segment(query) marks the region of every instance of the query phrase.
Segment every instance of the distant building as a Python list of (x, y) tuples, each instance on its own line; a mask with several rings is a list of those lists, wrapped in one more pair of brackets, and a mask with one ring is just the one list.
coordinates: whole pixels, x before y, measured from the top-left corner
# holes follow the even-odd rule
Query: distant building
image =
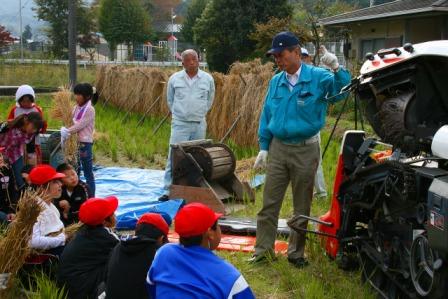
[(376, 52), (381, 49), (402, 46), (405, 42), (418, 43), (433, 40), (448, 39), (448, 0), (398, 0), (393, 2), (362, 9), (321, 19), (318, 22), (330, 32), (338, 32), (345, 31), (349, 36), (344, 47), (344, 54), (348, 58), (363, 60), (367, 52)]

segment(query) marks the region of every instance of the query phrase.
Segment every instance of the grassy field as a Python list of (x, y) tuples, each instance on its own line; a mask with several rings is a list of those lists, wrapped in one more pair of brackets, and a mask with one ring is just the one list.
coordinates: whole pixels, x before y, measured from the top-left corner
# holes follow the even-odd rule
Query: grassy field
[[(347, 273), (338, 269), (335, 263), (327, 259), (315, 236), (310, 236), (307, 244), (306, 253), (311, 262), (307, 268), (300, 270), (290, 266), (285, 257), (280, 257), (279, 260), (267, 266), (252, 266), (245, 261), (251, 256), (243, 253), (218, 252), (218, 253), (239, 268), (259, 298), (375, 298), (370, 289), (362, 285), (358, 272)], [(164, 169), (170, 131), (169, 120), (163, 124), (158, 132), (153, 134), (154, 129), (162, 118), (146, 119), (143, 124), (139, 124), (140, 115), (132, 115), (124, 122), (125, 112), (98, 104), (96, 108), (96, 131), (94, 150), (95, 162), (102, 165), (115, 165), (147, 168)], [(67, 80), (67, 68), (59, 66), (34, 66), (4, 65), (0, 64), (0, 85), (17, 85), (27, 83), (36, 86), (63, 86)], [(329, 193), (331, 194), (333, 180), (340, 143), (341, 136), (346, 129), (353, 129), (353, 122), (342, 119), (336, 133), (336, 138), (331, 144), (323, 162), (325, 176)], [(262, 205), (262, 190), (257, 190), (255, 203), (247, 203), (246, 207), (234, 214), (240, 216), (255, 217)], [(38, 95), (38, 102), (43, 108), (49, 123), (49, 128), (60, 128), (60, 123), (48, 116), (51, 105), (51, 95)], [(258, 148), (243, 148), (236, 146), (229, 139), (228, 144), (232, 147), (238, 159), (248, 158), (257, 154)], [(329, 200), (321, 200), (315, 199), (312, 208), (312, 215), (318, 216), (327, 211), (330, 204)], [(0, 119), (4, 119), (14, 102), (13, 97), (0, 97)], [(290, 218), (292, 209), (292, 193), (288, 190), (280, 215), (283, 218)], [(94, 82), (94, 68), (78, 69), (79, 81)], [(322, 133), (323, 144), (325, 145), (335, 118), (329, 117), (327, 126)], [(36, 293), (44, 293), (55, 288), (51, 282), (42, 277), (43, 290), (37, 290)], [(350, 115), (346, 115), (345, 119), (351, 119)]]

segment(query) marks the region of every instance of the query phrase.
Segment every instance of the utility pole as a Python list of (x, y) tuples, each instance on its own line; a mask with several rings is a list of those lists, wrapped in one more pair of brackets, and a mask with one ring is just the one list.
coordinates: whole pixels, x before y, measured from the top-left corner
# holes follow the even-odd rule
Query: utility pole
[(68, 8), (69, 12), (68, 17), (68, 40), (69, 46), (68, 44), (69, 52), (69, 85), (72, 90), (76, 84), (77, 78), (77, 74), (76, 51), (76, 31), (77, 33), (76, 26), (76, 0), (68, 0)]
[(23, 62), (24, 57), (23, 48), (23, 36), (22, 19), (22, 0), (19, 0), (19, 6), (20, 4), (19, 12), (20, 18), (19, 16), (20, 30), (20, 45), (21, 61)]

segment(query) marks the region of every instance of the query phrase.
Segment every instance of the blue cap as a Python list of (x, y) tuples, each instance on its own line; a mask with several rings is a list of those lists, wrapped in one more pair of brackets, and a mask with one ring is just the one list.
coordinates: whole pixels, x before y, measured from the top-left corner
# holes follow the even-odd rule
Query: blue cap
[(266, 53), (267, 56), (279, 53), (288, 48), (294, 46), (298, 46), (299, 44), (299, 39), (291, 32), (284, 31), (279, 33), (273, 38), (272, 45), (271, 49)]

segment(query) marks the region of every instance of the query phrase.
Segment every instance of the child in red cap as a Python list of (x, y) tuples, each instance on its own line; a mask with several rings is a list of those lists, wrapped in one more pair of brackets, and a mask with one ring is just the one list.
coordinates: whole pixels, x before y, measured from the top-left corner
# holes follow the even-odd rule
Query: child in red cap
[(167, 244), (160, 248), (155, 257), (147, 276), (147, 284), (151, 298), (166, 298), (175, 299), (204, 298), (225, 299), (229, 298), (238, 299), (254, 299), (254, 295), (246, 281), (234, 266), (215, 255), (212, 250), (217, 248), (221, 239), (221, 231), (217, 222), (221, 214), (217, 214), (205, 205), (198, 203), (191, 203), (182, 208), (175, 217), (175, 231), (180, 235), (180, 244)]
[(107, 299), (119, 299), (123, 298), (144, 299), (148, 299), (148, 293), (145, 286), (145, 278), (154, 258), (156, 251), (161, 246), (167, 242), (167, 236), (169, 229), (168, 224), (160, 214), (152, 213), (146, 213), (138, 220), (135, 232), (135, 236), (123, 241), (114, 248), (109, 261), (106, 294)]
[(61, 256), (57, 275), (57, 279), (60, 285), (65, 287), (68, 293), (68, 298), (84, 299), (85, 298), (97, 298), (104, 290), (104, 284), (106, 277), (106, 268), (109, 257), (112, 250), (119, 241), (118, 237), (110, 230), (115, 227), (116, 219), (114, 214), (118, 206), (118, 199), (112, 196), (104, 199), (98, 198), (90, 198), (81, 205), (79, 212), (79, 219), (84, 225), (76, 234), (72, 241), (68, 243)]
[(49, 165), (38, 165), (30, 172), (29, 177), (32, 187), (42, 194), (40, 198), (38, 199), (41, 204), (42, 210), (38, 217), (37, 222), (34, 224), (32, 238), (30, 244), (33, 249), (45, 250), (50, 253), (57, 255), (61, 254), (65, 241), (64, 226), (60, 219), (60, 214), (58, 210), (53, 204), (53, 200), (61, 196), (62, 184), (60, 180), (66, 175), (59, 173), (57, 173), (55, 169)]

